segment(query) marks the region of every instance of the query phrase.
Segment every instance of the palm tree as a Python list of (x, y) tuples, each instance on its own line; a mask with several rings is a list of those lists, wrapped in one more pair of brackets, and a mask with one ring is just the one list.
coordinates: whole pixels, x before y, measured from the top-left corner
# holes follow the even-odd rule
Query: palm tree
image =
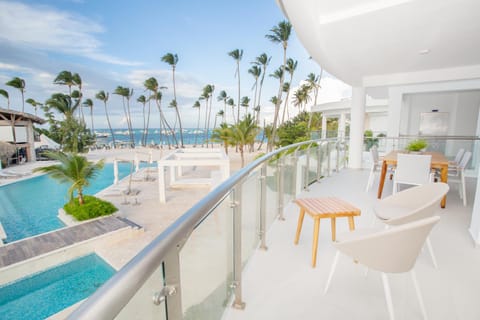
[[(280, 99), (277, 95), (276, 99), (270, 98), (270, 102), (276, 101), (274, 103), (274, 117), (272, 125), (272, 137), (273, 135), (273, 130), (277, 125), (279, 113), (279, 111), (281, 103), (281, 96), (280, 94)], [(279, 80), (279, 82), (281, 86), (281, 92), (283, 92), (283, 82), (284, 72), (282, 67), (279, 67), (269, 76)], [(274, 146), (268, 143), (268, 147), (271, 148)]]
[[(72, 80), (74, 85), (78, 87), (79, 96), (78, 97), (80, 100), (79, 104), (80, 103), (83, 95), (82, 88), (82, 80), (79, 74), (78, 73), (74, 73), (73, 75), (72, 73)], [(84, 118), (83, 109), (81, 108), (79, 108), (79, 117), (81, 117), (82, 121), (85, 122)]]
[[(219, 110), (216, 115), (217, 117), (221, 117), (223, 120), (225, 115), (224, 113), (224, 110)], [(216, 128), (216, 119), (218, 118), (215, 118), (214, 128)]]
[[(280, 103), (282, 99), (282, 92), (284, 80), (285, 71), (287, 60), (287, 52), (288, 41), (291, 34), (292, 25), (286, 20), (280, 22), (270, 30), (272, 34), (267, 34), (266, 38), (275, 43), (281, 43), (283, 48), (283, 59), (282, 72), (280, 80), (280, 84), (277, 96), (277, 103)], [(271, 141), (275, 141), (276, 129), (276, 120), (278, 117), (279, 106), (276, 105), (275, 108), (274, 122), (272, 128), (272, 137)], [(272, 149), (273, 145), (270, 144), (269, 147), (270, 151)]]
[[(205, 124), (204, 141), (208, 148), (208, 137), (210, 124), (210, 120), (211, 102), (209, 105), (209, 100), (210, 102), (214, 91), (214, 85), (208, 84), (203, 88), (202, 93), (199, 99), (204, 100), (205, 100), (206, 105), (205, 114)], [(203, 143), (202, 141), (202, 145), (203, 147)]]
[(92, 130), (92, 134), (95, 134), (93, 119), (93, 108), (94, 104), (92, 99), (88, 98), (83, 102), (84, 107), (86, 107), (90, 109), (91, 126)]
[(102, 159), (96, 163), (88, 161), (86, 157), (73, 153), (67, 153), (57, 152), (59, 153), (50, 152), (46, 156), (60, 162), (59, 164), (34, 169), (34, 171), (38, 171), (47, 173), (53, 178), (57, 180), (61, 183), (69, 183), (71, 184), (68, 191), (70, 202), (74, 200), (74, 193), (76, 190), (78, 199), (79, 205), (84, 205), (83, 190), (84, 188), (90, 186), (90, 180), (94, 178), (104, 166), (104, 162)]
[(235, 125), (231, 126), (232, 134), (232, 142), (237, 145), (240, 152), (241, 158), (242, 168), (245, 164), (244, 154), (245, 146), (253, 144), (256, 136), (258, 132), (258, 127), (255, 123), (251, 114), (247, 114), (244, 119), (240, 121)]
[(222, 142), (224, 147), (225, 152), (228, 156), (228, 146), (232, 145), (236, 145), (235, 144), (232, 137), (232, 130), (230, 126), (226, 123), (221, 123), (219, 127), (214, 129), (211, 136), (212, 141)]
[(63, 115), (65, 119), (69, 119), (73, 118), (75, 112), (79, 106), (79, 101), (72, 102), (72, 98), (70, 95), (66, 95), (61, 93), (56, 93), (51, 96), (45, 103), (49, 108), (52, 108)]
[(199, 131), (200, 119), (200, 108), (201, 106), (199, 101), (198, 100), (194, 102), (193, 108), (198, 108), (197, 126), (197, 128), (195, 132), (195, 138), (194, 147), (198, 146), (197, 145), (197, 139)]
[(246, 116), (247, 112), (250, 102), (250, 98), (247, 96), (243, 96), (245, 97), (242, 97), (240, 105), (241, 106), (245, 108), (245, 114)]
[[(178, 145), (175, 134), (165, 117), (161, 105), (162, 94), (159, 90), (167, 88), (165, 87), (160, 87), (156, 78), (152, 77), (144, 81), (144, 87), (152, 93), (151, 98), (155, 100), (160, 116), (160, 145), (162, 142), (162, 129), (163, 127), (170, 132), (173, 138), (176, 145)], [(170, 142), (167, 135), (167, 142), (170, 149), (171, 147)]]
[[(236, 101), (240, 101), (241, 90), (240, 81), (240, 62), (243, 56), (243, 50), (236, 49), (232, 51), (227, 54), (232, 57), (236, 62), (237, 66), (235, 75), (238, 77), (238, 100)], [(237, 111), (237, 123), (239, 120), (240, 112), (240, 108), (238, 108)]]
[(227, 105), (232, 108), (232, 115), (234, 122), (235, 124), (236, 122), (234, 109), (235, 107), (235, 103), (233, 99), (234, 98), (228, 98), (226, 102)]
[(53, 83), (55, 84), (64, 85), (68, 86), (69, 90), (69, 95), (71, 95), (72, 94), (71, 89), (72, 86), (76, 85), (75, 81), (74, 81), (72, 73), (70, 71), (64, 70), (65, 71), (61, 71), (54, 80)]
[(229, 97), (228, 96), (225, 90), (221, 90), (217, 98), (217, 101), (223, 101), (224, 103), (223, 121), (225, 123), (226, 123), (227, 109), (227, 101)]
[[(128, 87), (117, 86), (113, 93), (122, 97), (122, 101), (124, 113), (126, 118), (129, 135), (130, 141), (131, 146), (133, 147), (135, 142), (134, 143), (134, 138), (133, 136), (131, 119), (130, 108), (129, 102), (131, 97), (133, 96), (133, 89), (127, 88)], [(126, 105), (125, 103), (126, 100)]]
[(268, 57), (266, 53), (263, 53), (257, 57), (253, 63), (257, 65), (262, 67), (262, 76), (260, 82), (259, 90), (258, 95), (258, 105), (255, 105), (254, 109), (256, 112), (256, 124), (258, 125), (261, 107), (261, 96), (263, 85), (264, 80), (266, 73), (267, 68), (269, 63), (270, 63), (271, 57)]
[(39, 106), (43, 106), (43, 104), (38, 102), (31, 98), (29, 98), (25, 101), (28, 103), (34, 108), (35, 115), (37, 115), (37, 110)]
[(116, 143), (114, 133), (112, 128), (111, 125), (108, 113), (107, 104), (107, 102), (109, 98), (109, 93), (102, 90), (95, 95), (95, 98), (103, 102), (104, 104), (104, 108), (106, 116), (107, 121), (111, 135), (113, 143), (113, 148), (117, 147), (116, 146)]
[[(322, 78), (323, 72), (323, 68), (322, 68), (319, 76), (315, 75), (314, 73), (310, 73), (307, 77), (306, 81), (307, 81), (310, 87), (314, 92), (314, 105), (318, 104), (317, 103), (317, 99), (319, 90), (321, 88), (320, 83)], [(310, 131), (312, 120), (312, 114), (309, 118), (308, 127)]]
[(179, 60), (177, 54), (167, 53), (161, 59), (162, 61), (167, 63), (168, 64), (172, 67), (172, 72), (173, 86), (174, 96), (175, 106), (174, 106), (179, 125), (180, 129), (180, 139), (181, 147), (184, 148), (183, 135), (183, 131), (180, 114), (179, 113), (177, 102), (176, 89), (175, 76), (175, 72), (176, 66)]
[(9, 86), (13, 87), (17, 89), (21, 92), (22, 100), (22, 112), (24, 112), (24, 101), (25, 81), (22, 79), (18, 77), (14, 77), (13, 79), (7, 82), (6, 83), (7, 86)]
[(137, 103), (138, 102), (142, 104), (143, 125), (143, 128), (142, 135), (141, 143), (144, 147), (146, 144), (146, 118), (145, 109), (147, 101), (147, 99), (144, 95), (140, 95), (137, 99)]
[(306, 103), (308, 103), (311, 98), (309, 94), (310, 92), (310, 86), (307, 84), (305, 84), (301, 86), (294, 92), (293, 97), (293, 102), (295, 106), (299, 108), (300, 112), (303, 112), (305, 108)]
[(260, 76), (262, 71), (261, 72), (261, 68), (257, 65), (253, 65), (248, 71), (248, 73), (249, 73), (254, 77), (255, 81), (253, 86), (252, 89), (255, 88), (254, 93), (253, 106), (254, 108), (257, 106), (256, 99), (257, 101), (258, 82)]
[(9, 95), (7, 91), (3, 89), (0, 89), (0, 95), (1, 95), (7, 99), (7, 108), (10, 109), (10, 104)]
[(290, 89), (290, 84), (291, 84), (293, 80), (293, 76), (298, 64), (298, 61), (294, 60), (291, 58), (287, 59), (286, 70), (289, 73), (290, 77), (288, 86), (283, 88), (283, 92), (286, 92), (286, 96), (284, 104), (284, 107), (281, 124), (285, 121), (285, 112), (287, 115), (287, 120), (289, 116), (288, 108), (288, 104)]

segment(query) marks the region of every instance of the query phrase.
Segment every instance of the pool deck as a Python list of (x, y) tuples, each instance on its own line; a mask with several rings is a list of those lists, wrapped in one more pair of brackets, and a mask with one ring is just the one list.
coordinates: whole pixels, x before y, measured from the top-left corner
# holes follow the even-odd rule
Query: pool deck
[(54, 231), (14, 242), (0, 247), (0, 268), (4, 267), (30, 259), (60, 249), (118, 230), (125, 228), (136, 228), (135, 224), (127, 222), (128, 220), (113, 216), (109, 216), (73, 226), (64, 228)]

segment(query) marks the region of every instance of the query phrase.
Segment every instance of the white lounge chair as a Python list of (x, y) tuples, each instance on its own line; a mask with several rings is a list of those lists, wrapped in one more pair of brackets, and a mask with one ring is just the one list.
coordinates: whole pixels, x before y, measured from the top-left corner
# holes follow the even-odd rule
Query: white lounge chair
[(390, 320), (394, 320), (394, 312), (389, 283), (386, 273), (401, 273), (410, 272), (422, 314), (424, 319), (427, 319), (427, 315), (414, 270), (415, 263), (419, 253), (428, 235), (433, 227), (440, 219), (439, 216), (435, 216), (379, 231), (375, 230), (364, 230), (360, 229), (339, 235), (334, 245), (338, 250), (335, 256), (328, 279), (324, 291), (325, 295), (328, 290), (339, 259), (339, 253), (342, 253), (354, 259), (354, 261), (381, 272), (388, 311)]
[(465, 169), (471, 158), (472, 154), (470, 151), (466, 151), (458, 165), (451, 170), (449, 168), (448, 177), (448, 183), (454, 183), (459, 184), (459, 193), (460, 197), (463, 201), (464, 206), (468, 205), (467, 204), (466, 192), (465, 179)]

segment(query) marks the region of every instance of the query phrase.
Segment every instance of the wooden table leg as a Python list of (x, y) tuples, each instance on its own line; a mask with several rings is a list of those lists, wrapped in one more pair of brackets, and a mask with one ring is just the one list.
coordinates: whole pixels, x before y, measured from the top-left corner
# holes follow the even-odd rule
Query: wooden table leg
[(314, 237), (313, 241), (312, 258), (312, 267), (315, 267), (316, 265), (316, 260), (318, 245), (319, 230), (320, 224), (320, 219), (319, 217), (314, 219)]
[(332, 237), (332, 241), (335, 241), (336, 239), (336, 219), (337, 218), (333, 217), (331, 219), (331, 229)]
[(296, 246), (298, 243), (302, 227), (305, 214), (305, 210), (304, 208), (300, 208), (300, 213), (299, 215), (297, 229), (295, 238), (294, 243)]
[(383, 161), (382, 164), (382, 168), (380, 177), (379, 186), (377, 194), (377, 198), (380, 199), (381, 199), (384, 185), (386, 173), (387, 171), (387, 165), (386, 161)]
[[(443, 166), (441, 169), (441, 182), (447, 183), (448, 177), (448, 166)], [(445, 208), (446, 204), (446, 195), (442, 198), (441, 203), (441, 208)]]
[(353, 231), (355, 228), (354, 218), (353, 216), (349, 216), (348, 218), (349, 226), (350, 231)]

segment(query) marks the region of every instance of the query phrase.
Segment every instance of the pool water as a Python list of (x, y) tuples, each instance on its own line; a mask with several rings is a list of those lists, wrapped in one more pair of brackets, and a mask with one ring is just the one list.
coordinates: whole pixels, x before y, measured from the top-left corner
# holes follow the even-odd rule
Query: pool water
[[(0, 187), (0, 219), (7, 236), (5, 243), (11, 242), (43, 233), (63, 227), (65, 226), (57, 217), (58, 211), (68, 200), (67, 192), (69, 184), (60, 184), (55, 180), (47, 175), (40, 176), (6, 185)], [(113, 170), (113, 164), (110, 163), (105, 165), (96, 178), (91, 181), (91, 185), (84, 190), (85, 194), (93, 195), (109, 186), (113, 184), (114, 177)], [(131, 167), (131, 163), (118, 163), (120, 179), (126, 176), (130, 173)]]
[(95, 254), (91, 254), (57, 266), (42, 272), (21, 279), (4, 286), (0, 286), (0, 318), (12, 320), (21, 319), (43, 319), (56, 313), (64, 309), (89, 296), (115, 273), (115, 270), (103, 260)]

